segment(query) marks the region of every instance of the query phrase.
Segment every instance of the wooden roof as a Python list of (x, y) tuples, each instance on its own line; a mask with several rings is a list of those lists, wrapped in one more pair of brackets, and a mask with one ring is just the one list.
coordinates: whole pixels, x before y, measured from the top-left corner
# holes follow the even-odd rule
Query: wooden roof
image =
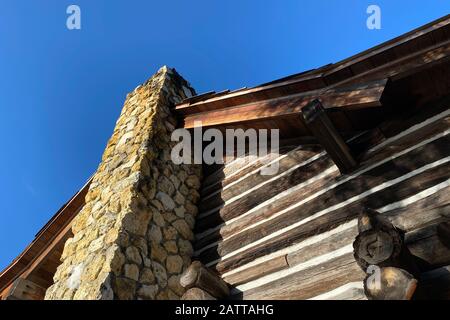
[(4, 295), (9, 289), (14, 281), (19, 277), (31, 280), (39, 286), (46, 288), (52, 284), (53, 280), (53, 275), (57, 267), (60, 263), (60, 258), (66, 240), (72, 236), (71, 229), (71, 223), (73, 219), (85, 203), (85, 196), (88, 190), (92, 178), (90, 178), (86, 184), (64, 205), (58, 211), (36, 235), (34, 239), (16, 259), (0, 273), (0, 297)]
[[(400, 108), (403, 104), (411, 102), (411, 94), (417, 94), (414, 106), (426, 103), (420, 100), (420, 88), (415, 92), (404, 88), (414, 89), (414, 80), (407, 77), (434, 68), (433, 72), (439, 72), (439, 66), (449, 61), (450, 45), (450, 14), (442, 18), (394, 39), (342, 61), (278, 80), (252, 88), (245, 88), (234, 91), (210, 92), (184, 100), (175, 107), (180, 115), (183, 127), (190, 129), (194, 127), (194, 122), (201, 121), (203, 127), (234, 128), (280, 128), (282, 137), (291, 137), (309, 134), (299, 114), (301, 107), (314, 98), (320, 98), (322, 102), (330, 111), (338, 129), (343, 132), (351, 132), (372, 128), (381, 121), (386, 108)], [(392, 83), (388, 87), (387, 78)]]
[[(203, 126), (222, 129), (229, 128), (280, 128), (280, 138), (309, 137), (310, 133), (301, 115), (301, 107), (317, 97), (321, 100), (338, 130), (345, 136), (353, 136), (357, 133), (366, 131), (375, 127), (397, 110), (407, 111), (412, 113), (429, 102), (444, 97), (450, 90), (450, 82), (448, 75), (450, 71), (450, 14), (415, 30), (337, 63), (326, 65), (320, 68), (297, 74), (251, 88), (244, 88), (234, 91), (210, 92), (187, 99), (174, 107), (181, 120), (181, 126), (190, 129), (194, 127), (195, 121), (202, 121)], [(71, 235), (71, 222), (83, 205), (91, 180), (91, 178), (50, 220), (36, 236), (32, 243), (0, 274), (0, 299), (10, 288), (14, 280), (20, 277), (29, 279), (46, 289), (51, 283), (65, 242)]]

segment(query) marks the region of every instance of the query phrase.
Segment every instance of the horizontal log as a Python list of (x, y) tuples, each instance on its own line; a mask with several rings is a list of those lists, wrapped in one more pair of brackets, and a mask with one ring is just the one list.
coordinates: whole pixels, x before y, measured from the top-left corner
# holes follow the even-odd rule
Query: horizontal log
[(214, 297), (219, 298), (226, 298), (229, 294), (229, 289), (226, 283), (218, 276), (206, 268), (198, 261), (194, 261), (186, 270), (180, 277), (180, 283), (185, 289), (189, 289), (195, 287), (199, 288), (206, 291)]
[(356, 225), (343, 231), (333, 235), (319, 242), (312, 244), (290, 253), (286, 256), (290, 267), (307, 261), (318, 256), (325, 254), (343, 247), (352, 243), (357, 235), (358, 234)]
[(324, 171), (334, 165), (331, 159), (327, 157), (321, 157), (284, 175), (260, 187), (231, 203), (227, 203), (221, 208), (205, 217), (199, 216), (196, 222), (196, 230), (203, 230), (212, 225), (217, 225), (224, 221), (227, 221), (240, 215), (251, 209), (261, 203), (289, 189), (297, 184), (314, 177), (319, 172)]
[(325, 91), (321, 90), (314, 92), (303, 93), (291, 96), (256, 102), (238, 106), (188, 115), (184, 119), (183, 127), (189, 129), (194, 127), (194, 122), (201, 121), (203, 127), (207, 127), (217, 125), (225, 125), (236, 124), (248, 121), (260, 120), (299, 114), (302, 108), (306, 106), (310, 101), (320, 97), (324, 106), (336, 108), (340, 107), (353, 108), (353, 109), (365, 107), (377, 107), (382, 105), (382, 100), (387, 80), (380, 80), (369, 83), (355, 86), (345, 89), (334, 89)]
[(207, 292), (199, 288), (192, 288), (188, 290), (187, 290), (181, 298), (181, 300), (218, 300), (215, 298)]
[(308, 147), (301, 147), (288, 153), (285, 157), (279, 160), (278, 165), (278, 172), (274, 175), (262, 175), (260, 171), (253, 172), (251, 175), (246, 176), (242, 176), (239, 180), (235, 180), (233, 184), (226, 184), (222, 190), (217, 190), (215, 195), (204, 196), (199, 206), (199, 209), (201, 213), (222, 205), (231, 199), (239, 196), (243, 193), (273, 178), (282, 174), (288, 170), (304, 162), (320, 153), (323, 150), (318, 146), (312, 146)]
[(424, 272), (434, 268), (450, 264), (450, 249), (444, 245), (437, 234), (437, 225), (435, 224), (407, 233), (405, 240), (409, 250), (414, 257), (418, 260), (419, 266)]
[(364, 290), (362, 282), (351, 282), (344, 285), (333, 290), (319, 295), (309, 299), (310, 300), (367, 300)]
[(416, 293), (415, 296), (416, 299), (427, 300), (450, 300), (450, 265), (449, 265), (426, 272), (421, 275), (421, 280)]
[(320, 100), (316, 99), (305, 106), (302, 110), (302, 115), (306, 125), (326, 151), (342, 174), (351, 172), (357, 165), (354, 155), (333, 123), (326, 112)]
[(450, 186), (449, 186), (423, 199), (401, 208), (389, 211), (388, 219), (397, 227), (407, 232), (422, 228), (432, 224), (437, 224), (447, 219), (441, 215), (450, 211)]
[(364, 291), (369, 300), (411, 300), (416, 290), (418, 282), (410, 273), (402, 269), (390, 267), (385, 267), (378, 270), (379, 274), (368, 275), (364, 281)]
[(408, 128), (404, 128), (404, 130), (392, 137), (388, 137), (386, 140), (370, 149), (366, 152), (361, 160), (362, 165), (366, 165), (377, 162), (395, 153), (405, 150), (421, 141), (424, 141), (444, 132), (450, 128), (450, 111), (448, 110), (444, 112), (419, 123), (412, 125)]
[(236, 272), (229, 275), (224, 275), (223, 279), (229, 284), (235, 286), (247, 282), (251, 281), (269, 274), (274, 272), (288, 268), (289, 266), (286, 255), (282, 255), (263, 262), (252, 267), (244, 269), (241, 271)]
[(247, 155), (241, 158), (237, 158), (233, 161), (223, 164), (221, 168), (205, 177), (202, 183), (202, 190), (201, 192), (202, 196), (206, 196), (213, 192), (214, 192), (248, 174), (264, 166), (268, 161), (272, 161), (279, 158), (284, 157), (290, 152), (297, 148), (302, 144), (308, 145), (317, 145), (317, 143), (311, 144), (311, 142), (304, 139), (297, 139), (300, 141), (292, 141), (296, 144), (290, 144), (286, 146), (280, 146), (278, 152), (269, 153), (267, 156), (263, 157), (252, 155), (251, 156)]
[(304, 299), (308, 299), (335, 289), (349, 282), (362, 281), (365, 275), (353, 259), (352, 254), (348, 254), (310, 268), (293, 273), (287, 276), (274, 281), (239, 293), (234, 294), (245, 299), (254, 299), (258, 300), (273, 299), (287, 299), (291, 300)]
[(211, 243), (218, 240), (230, 237), (234, 234), (242, 231), (258, 222), (270, 217), (279, 212), (293, 205), (326, 187), (330, 182), (334, 181), (340, 174), (338, 169), (334, 165), (319, 174), (306, 181), (302, 181), (290, 188), (265, 201), (261, 201), (258, 205), (238, 216), (234, 221), (229, 221), (225, 225), (222, 219), (217, 217), (215, 221), (212, 216), (209, 221), (203, 225), (198, 224), (197, 227), (198, 242), (196, 244), (196, 248), (200, 248), (205, 244)]
[(328, 232), (316, 235), (300, 243), (282, 249), (268, 256), (262, 257), (246, 265), (223, 274), (223, 279), (230, 279), (229, 283), (232, 285), (248, 282), (255, 279), (260, 278), (268, 274), (297, 265), (307, 263), (311, 260), (320, 256), (342, 248), (351, 245), (357, 233), (357, 227), (354, 220)]

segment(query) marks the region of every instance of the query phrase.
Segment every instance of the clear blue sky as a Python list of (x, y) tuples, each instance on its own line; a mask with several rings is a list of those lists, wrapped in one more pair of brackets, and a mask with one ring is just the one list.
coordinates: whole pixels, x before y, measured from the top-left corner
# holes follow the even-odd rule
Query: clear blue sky
[[(0, 135), (0, 270), (21, 252), (47, 220), (80, 188), (97, 167), (106, 143), (111, 134), (126, 94), (148, 78), (163, 64), (175, 67), (200, 92), (252, 86), (342, 59), (450, 13), (450, 0), (416, 0), (321, 0), (264, 1), (230, 0), (162, 1), (40, 0), (2, 0), (0, 8)], [(382, 30), (366, 29), (366, 9), (370, 3), (380, 5), (382, 12)], [(69, 31), (66, 27), (66, 7), (75, 3), (81, 7), (82, 30)]]

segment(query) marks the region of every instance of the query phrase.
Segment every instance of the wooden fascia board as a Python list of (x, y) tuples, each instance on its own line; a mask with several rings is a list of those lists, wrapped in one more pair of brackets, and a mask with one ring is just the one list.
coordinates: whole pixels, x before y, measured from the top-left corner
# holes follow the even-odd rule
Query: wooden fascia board
[(347, 85), (350, 83), (355, 83), (358, 81), (364, 81), (364, 79), (374, 79), (384, 77), (389, 78), (394, 81), (418, 72), (424, 68), (430, 67), (436, 64), (444, 62), (450, 59), (450, 40), (449, 40), (439, 44), (409, 55), (397, 60), (395, 60), (387, 64), (377, 67), (353, 77), (332, 85), (330, 88), (339, 87)]
[(184, 128), (189, 129), (194, 127), (194, 122), (201, 121), (203, 127), (207, 127), (221, 125), (234, 125), (245, 122), (277, 118), (300, 114), (302, 108), (306, 106), (309, 102), (315, 99), (320, 99), (323, 105), (327, 108), (340, 108), (353, 109), (373, 107), (377, 107), (382, 105), (382, 97), (387, 83), (387, 79), (381, 80), (362, 85), (354, 86), (350, 88), (343, 88), (328, 90), (321, 90), (294, 95), (273, 99), (217, 110), (200, 113), (184, 117)]
[[(15, 280), (19, 276), (25, 272), (40, 256), (52, 242), (56, 238), (60, 235), (63, 230), (69, 225), (78, 212), (80, 207), (84, 204), (84, 198), (89, 188), (92, 178), (92, 176), (88, 181), (71, 199), (45, 226), (41, 231), (39, 231), (36, 237), (14, 261), (0, 273), (0, 291), (1, 291)], [(59, 223), (61, 223), (59, 230), (55, 230), (56, 234), (50, 240), (46, 242), (46, 245), (42, 245), (39, 240), (47, 234), (52, 227)], [(30, 256), (30, 251), (33, 249), (37, 249), (39, 253), (36, 255)], [(73, 204), (78, 203), (78, 206)]]
[(439, 19), (428, 24), (418, 28), (398, 37), (388, 41), (370, 49), (348, 58), (338, 63), (334, 64), (336, 66), (323, 74), (325, 77), (329, 75), (339, 71), (345, 68), (355, 64), (400, 45), (414, 40), (418, 38), (436, 30), (444, 27), (450, 24), (450, 15), (447, 15)]

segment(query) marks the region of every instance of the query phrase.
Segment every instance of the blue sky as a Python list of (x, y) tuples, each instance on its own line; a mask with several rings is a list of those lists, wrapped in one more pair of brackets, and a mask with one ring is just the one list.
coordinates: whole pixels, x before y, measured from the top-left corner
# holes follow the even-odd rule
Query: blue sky
[[(151, 76), (161, 66), (166, 64), (177, 69), (199, 92), (248, 87), (340, 60), (450, 13), (450, 0), (419, 1), (415, 0), (294, 0), (290, 1), (238, 0), (157, 1), (57, 0), (2, 0), (0, 4), (0, 133), (1, 141), (0, 176), (0, 270), (21, 252), (47, 220), (80, 188), (97, 167), (127, 93)], [(371, 4), (379, 5), (382, 11), (382, 30), (369, 30), (366, 26), (366, 8)], [(82, 30), (66, 29), (66, 9), (72, 3), (81, 7)]]

